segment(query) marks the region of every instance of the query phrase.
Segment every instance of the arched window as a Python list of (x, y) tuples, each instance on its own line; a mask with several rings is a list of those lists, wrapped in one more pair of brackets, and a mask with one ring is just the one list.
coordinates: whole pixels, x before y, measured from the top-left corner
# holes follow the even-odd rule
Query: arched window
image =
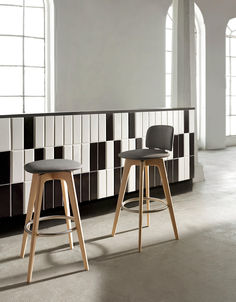
[(226, 136), (236, 135), (236, 18), (232, 18), (228, 23), (226, 30)]
[(49, 103), (52, 101), (50, 95), (51, 95), (49, 86), (51, 82), (52, 74), (49, 73), (50, 69), (49, 58), (50, 43), (49, 30), (50, 21), (48, 16), (49, 10), (48, 2), (41, 0), (0, 0), (0, 84), (0, 114), (28, 113), (37, 112), (47, 112), (50, 107)]

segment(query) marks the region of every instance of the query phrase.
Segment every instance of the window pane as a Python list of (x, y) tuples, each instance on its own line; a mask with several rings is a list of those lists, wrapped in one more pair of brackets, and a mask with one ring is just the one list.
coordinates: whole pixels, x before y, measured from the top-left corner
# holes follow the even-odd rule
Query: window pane
[(227, 96), (231, 94), (230, 87), (230, 77), (226, 77), (226, 94)]
[(169, 15), (167, 15), (166, 20), (166, 29), (172, 29), (173, 27), (173, 22)]
[(166, 78), (166, 96), (170, 96), (171, 94), (171, 75), (168, 75), (167, 73)]
[(236, 77), (231, 77), (231, 95), (236, 96)]
[(0, 97), (0, 115), (7, 114), (18, 114), (23, 113), (23, 97)]
[(25, 8), (25, 34), (26, 36), (39, 37), (44, 37), (44, 10), (40, 8)]
[(25, 95), (28, 96), (44, 96), (44, 68), (27, 68), (26, 66), (25, 71)]
[(226, 56), (229, 56), (230, 54), (230, 48), (229, 47), (230, 43), (230, 39), (228, 38), (226, 38)]
[(171, 97), (167, 96), (166, 99), (166, 107), (171, 107)]
[(230, 115), (230, 97), (226, 97), (226, 114), (227, 116)]
[(25, 60), (25, 65), (28, 66), (44, 66), (44, 40), (38, 39), (29, 38), (25, 38), (24, 56)]
[(21, 35), (23, 34), (23, 7), (5, 6), (0, 6), (0, 34), (4, 34)]
[(234, 135), (236, 135), (236, 116), (231, 116), (230, 119), (230, 129), (231, 127), (230, 131), (231, 133), (229, 134)]
[(5, 95), (13, 96), (17, 96), (22, 95), (23, 81), (23, 71), (22, 67), (0, 67), (0, 84), (1, 82), (0, 89), (0, 96), (7, 96)]
[(231, 115), (236, 115), (236, 97), (231, 97)]
[(235, 56), (236, 58), (236, 38), (231, 38), (230, 41), (230, 54), (231, 56)]
[(45, 111), (44, 105), (45, 103), (45, 99), (40, 97), (26, 97), (25, 100), (25, 112), (28, 113), (41, 113)]
[(172, 51), (172, 30), (166, 30), (166, 51)]
[(23, 5), (23, 0), (0, 0), (0, 4), (15, 5)]
[(236, 76), (236, 58), (231, 58), (231, 76)]
[(44, 3), (42, 2), (45, 0), (25, 0), (25, 6), (41, 7), (44, 7)]
[(171, 73), (172, 71), (172, 52), (166, 52), (166, 73)]
[(231, 31), (235, 30), (236, 28), (236, 18), (232, 18), (234, 19), (230, 19), (228, 23), (228, 26)]
[(1, 44), (0, 51), (0, 65), (22, 65), (23, 63), (22, 50), (23, 52), (22, 46), (23, 48), (23, 38), (19, 37), (10, 37), (0, 36), (0, 46)]

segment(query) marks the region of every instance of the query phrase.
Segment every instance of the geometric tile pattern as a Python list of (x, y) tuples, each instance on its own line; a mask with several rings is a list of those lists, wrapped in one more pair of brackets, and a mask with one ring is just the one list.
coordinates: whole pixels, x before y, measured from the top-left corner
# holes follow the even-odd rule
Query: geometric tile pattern
[[(193, 178), (194, 174), (194, 109), (177, 109), (167, 110), (163, 109), (158, 111), (134, 111), (86, 113), (56, 114), (45, 114), (25, 116), (0, 117), (0, 131), (1, 135), (0, 146), (0, 160), (1, 164), (0, 175), (0, 194), (1, 198), (0, 217), (14, 216), (26, 213), (32, 175), (24, 171), (24, 164), (34, 160), (60, 158), (73, 159), (82, 163), (82, 169), (74, 172), (75, 184), (79, 202), (104, 198), (118, 194), (124, 161), (119, 158), (118, 154), (122, 151), (145, 147), (145, 138), (148, 127), (155, 125), (172, 125), (174, 129), (174, 142), (172, 154), (165, 162), (170, 183), (179, 182)], [(51, 181), (46, 184), (43, 196), (43, 209), (49, 209), (62, 205), (60, 182), (56, 181)], [(131, 192), (138, 189), (138, 167), (132, 167), (126, 191)], [(150, 182), (151, 188), (160, 185), (160, 178), (156, 168), (150, 166)]]

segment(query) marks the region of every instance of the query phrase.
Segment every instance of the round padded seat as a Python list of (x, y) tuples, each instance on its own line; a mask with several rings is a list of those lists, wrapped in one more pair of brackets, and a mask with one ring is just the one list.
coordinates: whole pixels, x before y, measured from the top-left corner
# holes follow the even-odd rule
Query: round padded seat
[(31, 162), (25, 165), (24, 167), (27, 172), (34, 174), (41, 174), (53, 172), (72, 171), (80, 169), (82, 167), (80, 163), (73, 160), (59, 159), (51, 159), (49, 160), (42, 160)]
[(136, 150), (131, 150), (123, 152), (122, 152), (118, 155), (122, 158), (136, 160), (144, 160), (153, 159), (164, 158), (169, 156), (169, 153), (163, 150), (149, 149), (134, 149)]

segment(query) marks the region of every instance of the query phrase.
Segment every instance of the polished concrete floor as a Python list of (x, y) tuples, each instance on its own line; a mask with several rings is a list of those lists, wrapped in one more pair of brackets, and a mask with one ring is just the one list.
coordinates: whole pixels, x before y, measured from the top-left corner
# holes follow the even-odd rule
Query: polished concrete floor
[[(90, 268), (89, 272), (84, 272), (78, 245), (72, 251), (68, 249), (67, 237), (39, 238), (33, 276), (33, 284), (27, 285), (25, 281), (27, 272), (28, 254), (24, 260), (18, 258), (22, 236), (16, 235), (0, 239), (0, 302), (12, 301), (16, 302), (41, 301), (118, 302), (137, 302), (141, 301), (174, 302), (236, 302), (236, 148), (228, 148), (227, 150), (206, 152), (200, 152), (200, 160), (204, 167), (206, 182), (195, 184), (192, 192), (173, 197), (180, 237), (179, 241), (174, 240), (169, 217), (167, 210), (151, 216), (151, 227), (143, 229), (143, 253), (137, 253), (137, 231), (138, 217), (134, 214), (122, 211), (118, 227), (118, 235), (111, 239), (110, 235), (114, 214), (112, 213), (82, 220)], [(62, 229), (61, 225), (51, 229)]]

